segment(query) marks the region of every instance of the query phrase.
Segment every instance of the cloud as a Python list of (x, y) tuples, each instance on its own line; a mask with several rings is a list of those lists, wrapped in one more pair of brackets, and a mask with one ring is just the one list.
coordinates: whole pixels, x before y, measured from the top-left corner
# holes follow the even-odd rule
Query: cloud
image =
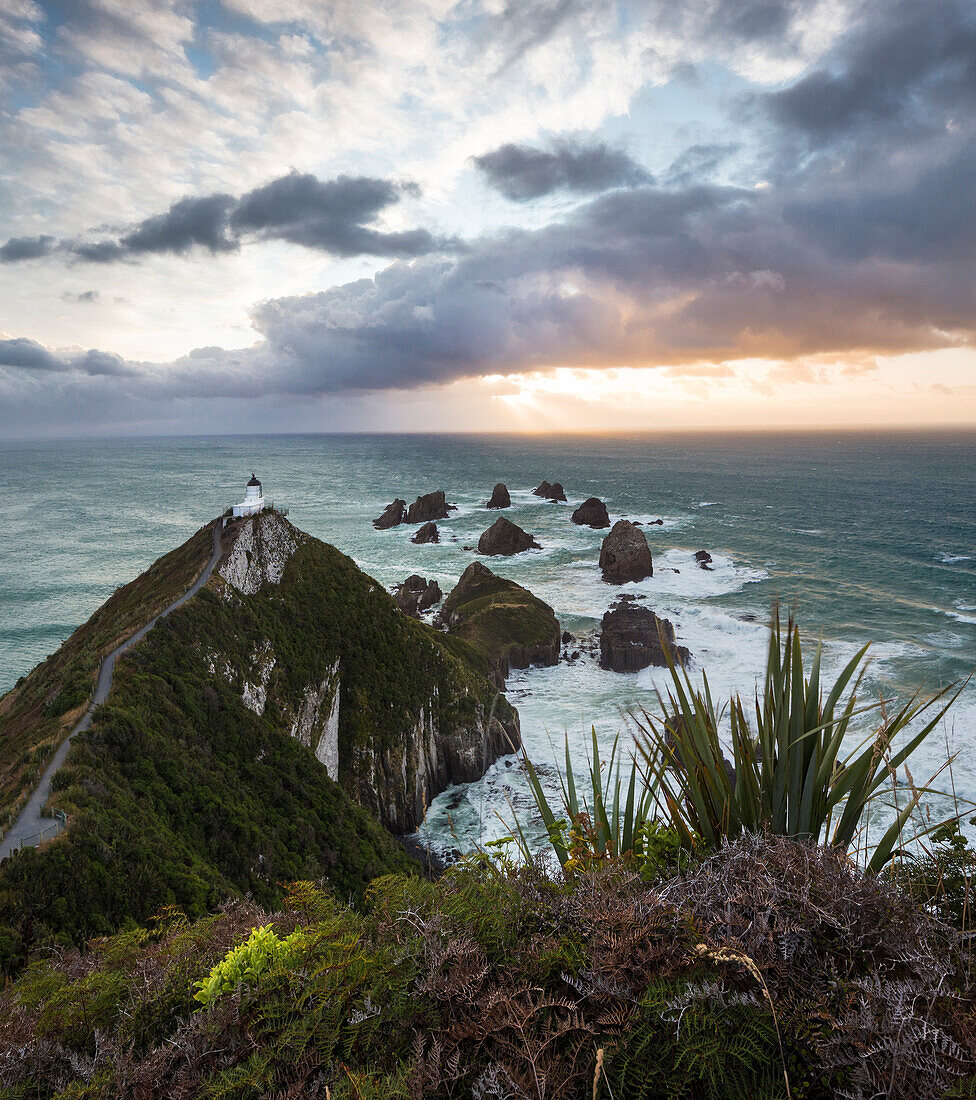
[(716, 175), (720, 167), (740, 150), (741, 143), (722, 143), (696, 144), (689, 147), (671, 163), (664, 175), (664, 181), (670, 186), (681, 187), (710, 180)]
[(141, 373), (138, 366), (126, 363), (119, 355), (94, 349), (84, 350), (72, 349), (66, 352), (49, 349), (32, 340), (24, 338), (0, 338), (0, 369), (5, 368), (19, 372), (44, 373), (74, 373), (91, 376), (135, 376)]
[(147, 218), (131, 231), (122, 236), (119, 242), (122, 252), (132, 255), (148, 253), (184, 253), (194, 246), (199, 246), (211, 252), (232, 251), (238, 247), (238, 241), (227, 236), (227, 216), (234, 204), (234, 198), (225, 194), (214, 194), (198, 198), (186, 198), (174, 203), (166, 213)]
[(237, 197), (222, 193), (184, 198), (172, 204), (165, 213), (153, 215), (122, 232), (117, 240), (56, 239), (50, 236), (10, 238), (0, 249), (0, 262), (12, 263), (61, 253), (80, 261), (109, 263), (150, 254), (184, 254), (196, 247), (214, 254), (236, 251), (249, 239), (278, 239), (339, 256), (377, 255), (411, 257), (454, 246), (454, 242), (435, 238), (428, 230), (419, 228), (392, 232), (378, 229), (371, 224), (388, 208), (398, 203), (404, 194), (417, 195), (416, 185), (362, 176), (341, 176), (324, 182), (313, 175), (292, 172)]
[(0, 262), (8, 263), (37, 258), (48, 255), (57, 248), (57, 241), (53, 236), (45, 235), (29, 237), (12, 237), (0, 249)]
[(616, 187), (637, 185), (651, 181), (649, 173), (624, 151), (612, 148), (603, 142), (555, 141), (550, 149), (542, 149), (509, 143), (472, 159), (489, 184), (510, 200), (524, 202), (561, 190), (584, 193), (602, 192)]
[(802, 136), (815, 147), (827, 142), (853, 138), (867, 130), (914, 130), (916, 139), (920, 130), (945, 127), (946, 108), (972, 111), (976, 104), (976, 11), (967, 0), (893, 0), (881, 5), (865, 5), (861, 18), (822, 64), (785, 89), (762, 97), (767, 110), (779, 125)]
[(64, 292), (61, 296), (62, 300), (75, 303), (94, 303), (100, 300), (100, 294), (96, 289), (91, 289), (86, 291), (77, 293), (68, 291)]
[(254, 232), (266, 238), (279, 238), (309, 247), (319, 248), (339, 256), (363, 255), (414, 256), (435, 250), (438, 246), (431, 234), (421, 229), (393, 233), (376, 231), (368, 226), (384, 209), (397, 203), (404, 192), (414, 193), (416, 188), (382, 179), (343, 176), (323, 182), (311, 175), (291, 173), (251, 192), (241, 198), (230, 215), (230, 226), (237, 232)]

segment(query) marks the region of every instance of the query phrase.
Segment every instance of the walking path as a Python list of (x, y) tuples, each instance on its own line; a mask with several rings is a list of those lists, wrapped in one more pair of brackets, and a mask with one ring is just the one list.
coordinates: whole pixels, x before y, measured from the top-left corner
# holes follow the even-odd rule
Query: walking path
[(190, 588), (134, 634), (109, 653), (100, 665), (92, 704), (58, 749), (42, 776), (37, 787), (0, 843), (0, 860), (22, 847), (36, 846), (43, 840), (54, 836), (64, 828), (63, 820), (40, 816), (49, 796), (52, 778), (63, 764), (73, 737), (89, 727), (94, 708), (107, 700), (117, 657), (142, 640), (155, 624), (196, 594), (207, 581), (222, 554), (221, 539), (223, 521), (218, 520), (214, 528), (212, 555), (203, 571)]

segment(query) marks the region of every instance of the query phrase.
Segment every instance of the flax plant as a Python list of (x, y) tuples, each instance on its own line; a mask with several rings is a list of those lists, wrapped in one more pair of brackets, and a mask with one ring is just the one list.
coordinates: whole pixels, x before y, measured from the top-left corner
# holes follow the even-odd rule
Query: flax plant
[[(741, 697), (734, 695), (728, 705), (732, 761), (726, 762), (719, 734), (726, 711), (716, 709), (705, 674), (698, 689), (687, 672), (669, 660), (671, 682), (666, 699), (658, 694), (662, 715), (643, 714), (636, 720), (643, 775), (657, 808), (676, 829), (683, 847), (715, 849), (744, 832), (773, 834), (849, 850), (859, 831), (866, 812), (885, 792), (886, 782), (939, 724), (959, 692), (947, 697), (952, 685), (923, 700), (918, 692), (890, 715), (884, 699), (858, 706), (857, 696), (864, 674), (867, 645), (855, 654), (831, 686), (821, 683), (821, 648), (819, 644), (806, 676), (798, 626), (791, 616), (784, 634), (778, 613), (772, 619), (764, 687), (756, 690), (753, 733)], [(903, 832), (927, 786), (913, 790), (904, 806), (895, 805), (895, 816), (868, 860), (868, 870), (879, 872), (900, 848)], [(875, 727), (853, 750), (842, 756), (845, 737), (868, 715)], [(935, 713), (894, 752), (893, 740), (926, 712)], [(945, 824), (940, 822), (918, 831), (921, 837)]]
[[(583, 852), (590, 858), (615, 859), (634, 854), (641, 849), (654, 807), (653, 795), (642, 779), (635, 760), (631, 760), (630, 777), (622, 800), (624, 777), (621, 773), (622, 755), (619, 751), (619, 735), (614, 739), (605, 779), (595, 729), (591, 729), (592, 753), (589, 763), (589, 792), (579, 791), (569, 750), (568, 735), (565, 740), (565, 777), (560, 776), (563, 817), (557, 817), (548, 800), (535, 767), (525, 754), (522, 760), (538, 808), (554, 851), (563, 869), (570, 869)], [(516, 818), (519, 848), (528, 856), (530, 847)]]

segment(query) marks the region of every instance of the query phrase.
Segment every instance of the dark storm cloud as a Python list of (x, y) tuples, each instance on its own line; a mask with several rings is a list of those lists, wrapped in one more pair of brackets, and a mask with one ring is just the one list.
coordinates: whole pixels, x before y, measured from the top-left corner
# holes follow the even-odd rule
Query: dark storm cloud
[(890, 126), (925, 128), (945, 126), (947, 110), (972, 110), (976, 105), (976, 7), (967, 0), (893, 0), (889, 3), (865, 6), (863, 17), (842, 40), (826, 63), (787, 88), (763, 98), (773, 118), (784, 127), (801, 133), (816, 142), (857, 134), (867, 127)]
[(0, 367), (4, 367), (37, 371), (54, 371), (68, 369), (66, 363), (48, 349), (34, 341), (24, 338), (0, 339)]
[(254, 232), (268, 238), (277, 238), (343, 256), (362, 255), (414, 256), (435, 250), (437, 243), (430, 233), (421, 229), (392, 233), (380, 232), (367, 226), (386, 208), (398, 203), (405, 188), (390, 181), (375, 178), (341, 176), (331, 181), (322, 181), (311, 175), (291, 173), (241, 197), (230, 217), (231, 227), (238, 232)]
[(45, 235), (30, 237), (20, 237), (10, 238), (0, 249), (0, 262), (9, 263), (46, 256), (56, 249), (57, 243), (54, 237)]
[(551, 149), (540, 149), (532, 146), (509, 143), (472, 159), (491, 186), (513, 201), (523, 202), (561, 190), (589, 193), (649, 182), (650, 175), (624, 151), (612, 148), (603, 142), (580, 142), (563, 141), (554, 143)]
[(148, 218), (120, 239), (121, 248), (129, 254), (154, 253), (184, 253), (194, 246), (199, 246), (212, 252), (233, 251), (238, 247), (238, 241), (227, 236), (228, 214), (235, 201), (232, 196), (218, 193), (198, 198), (186, 198), (174, 203), (166, 213)]
[(96, 263), (109, 263), (150, 254), (183, 254), (196, 247), (214, 254), (235, 251), (250, 238), (278, 239), (342, 256), (366, 255), (410, 257), (453, 246), (454, 242), (437, 239), (424, 228), (390, 232), (375, 229), (371, 223), (405, 195), (417, 194), (416, 186), (367, 177), (340, 176), (328, 181), (293, 172), (238, 198), (222, 193), (180, 199), (163, 214), (154, 215), (123, 232), (117, 240), (56, 240), (52, 237), (13, 238), (0, 248), (0, 261), (11, 262), (32, 259), (58, 252), (78, 260)]

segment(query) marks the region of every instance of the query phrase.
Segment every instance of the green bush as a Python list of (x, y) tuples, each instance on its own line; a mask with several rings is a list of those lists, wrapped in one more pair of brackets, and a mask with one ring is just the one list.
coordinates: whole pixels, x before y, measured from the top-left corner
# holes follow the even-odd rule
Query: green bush
[(223, 960), (214, 966), (206, 978), (196, 984), (194, 996), (204, 1007), (210, 1007), (221, 994), (235, 990), (239, 985), (256, 988), (266, 970), (283, 971), (289, 969), (307, 955), (308, 943), (305, 933), (299, 929), (282, 939), (275, 934), (270, 924), (252, 930), (248, 939), (227, 953)]

